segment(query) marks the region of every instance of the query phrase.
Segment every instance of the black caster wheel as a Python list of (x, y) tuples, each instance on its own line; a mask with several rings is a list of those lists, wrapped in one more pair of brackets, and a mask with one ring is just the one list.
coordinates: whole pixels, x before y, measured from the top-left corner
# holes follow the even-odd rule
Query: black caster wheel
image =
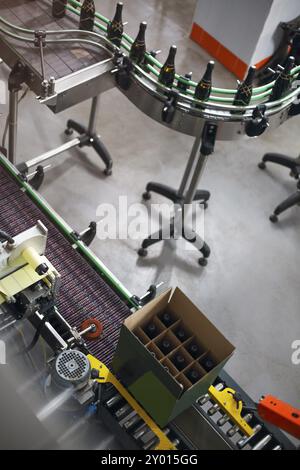
[(68, 128), (65, 130), (65, 135), (70, 136), (72, 135), (74, 131), (72, 129)]
[(261, 162), (258, 164), (258, 168), (262, 170), (266, 169), (266, 165), (265, 162), (261, 161), (263, 162)]
[(147, 192), (144, 192), (142, 196), (145, 201), (149, 200), (151, 199), (151, 195), (150, 192), (146, 191)]
[(141, 257), (146, 257), (148, 253), (148, 251), (146, 249), (142, 248), (141, 247), (138, 251), (138, 255)]
[(202, 257), (204, 258), (200, 258), (198, 261), (199, 265), (203, 267), (207, 266), (208, 262), (206, 258)]
[(299, 175), (296, 173), (292, 171), (290, 173), (290, 177), (294, 178), (295, 180), (299, 180)]
[(104, 170), (104, 174), (107, 176), (111, 176), (112, 174), (112, 169), (111, 168), (107, 168)]
[(270, 219), (271, 222), (274, 223), (274, 224), (278, 222), (278, 216), (274, 214), (272, 214), (269, 219)]

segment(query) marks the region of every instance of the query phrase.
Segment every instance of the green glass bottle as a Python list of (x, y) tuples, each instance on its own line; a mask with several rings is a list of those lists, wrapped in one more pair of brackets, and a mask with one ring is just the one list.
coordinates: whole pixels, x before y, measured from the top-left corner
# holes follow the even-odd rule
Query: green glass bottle
[(200, 379), (201, 378), (199, 372), (197, 370), (193, 369), (190, 369), (186, 374), (187, 377), (192, 384), (193, 384), (197, 383)]
[(66, 12), (67, 0), (53, 0), (52, 9), (52, 13), (53, 17), (59, 19), (64, 17)]
[(143, 64), (145, 60), (146, 46), (145, 38), (145, 34), (147, 27), (147, 23), (143, 21), (140, 25), (140, 28), (137, 36), (131, 48), (130, 55), (130, 57), (136, 64), (141, 65)]
[(278, 100), (286, 95), (290, 91), (292, 80), (291, 72), (295, 64), (295, 59), (292, 55), (288, 59), (284, 68), (281, 72), (276, 80), (271, 93), (269, 101), (274, 101)]
[(175, 332), (174, 332), (177, 338), (182, 342), (184, 342), (188, 337), (188, 336), (185, 330), (181, 327), (180, 327), (178, 328), (177, 328)]
[(172, 344), (168, 339), (165, 338), (159, 342), (158, 345), (159, 349), (161, 350), (164, 355), (168, 355), (171, 350), (173, 349), (173, 345)]
[(120, 47), (122, 39), (123, 33), (124, 28), (123, 27), (122, 10), (123, 12), (123, 4), (122, 2), (118, 2), (116, 8), (115, 16), (114, 17), (112, 21), (108, 24), (107, 31), (107, 36), (109, 40), (117, 46)]
[(155, 338), (158, 334), (157, 328), (155, 324), (152, 322), (151, 322), (147, 325), (146, 326), (144, 331), (148, 336), (151, 339)]
[(210, 61), (207, 66), (206, 70), (202, 78), (199, 82), (195, 90), (195, 98), (201, 101), (207, 101), (209, 98), (211, 93), (212, 85), (212, 75), (214, 68), (215, 64), (214, 61)]
[(173, 364), (174, 364), (179, 371), (183, 370), (186, 367), (187, 363), (184, 357), (179, 353), (177, 353), (172, 359)]
[(164, 325), (168, 328), (173, 324), (175, 320), (173, 316), (168, 312), (163, 312), (163, 313), (159, 315), (159, 318)]
[(96, 11), (94, 1), (92, 0), (84, 0), (83, 5), (82, 3), (81, 10), (79, 28), (80, 30), (93, 31), (94, 25), (95, 15)]
[(255, 66), (251, 66), (248, 71), (246, 79), (239, 85), (237, 92), (234, 98), (233, 105), (238, 106), (247, 106), (250, 104), (252, 96), (253, 88), (253, 84), (255, 76), (256, 71), (256, 67)]
[(175, 59), (177, 51), (177, 48), (174, 44), (170, 49), (168, 57), (165, 63), (161, 69), (161, 71), (159, 77), (159, 82), (168, 87), (171, 88), (173, 84), (175, 77), (176, 70), (175, 69)]

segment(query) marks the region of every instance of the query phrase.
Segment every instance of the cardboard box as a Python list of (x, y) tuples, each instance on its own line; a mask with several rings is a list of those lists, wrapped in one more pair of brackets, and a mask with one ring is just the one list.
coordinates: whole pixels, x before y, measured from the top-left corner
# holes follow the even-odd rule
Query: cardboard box
[[(233, 353), (235, 348), (205, 316), (184, 294), (180, 289), (176, 288), (174, 292), (170, 289), (127, 318), (122, 326), (119, 341), (113, 362), (113, 371), (122, 381), (137, 400), (158, 424), (163, 427), (194, 403), (201, 395), (205, 394)], [(162, 316), (166, 312), (171, 316), (173, 321), (171, 325), (165, 326), (161, 320)], [(198, 345), (198, 353), (194, 358), (188, 351), (192, 343)], [(171, 348), (168, 352), (162, 353), (162, 339), (166, 339)], [(181, 341), (177, 338), (178, 329), (185, 330), (186, 338)], [(155, 325), (156, 336), (151, 339), (149, 331), (149, 324)], [(191, 369), (195, 371), (197, 377), (194, 384), (190, 378)], [(181, 357), (180, 362), (177, 355)]]

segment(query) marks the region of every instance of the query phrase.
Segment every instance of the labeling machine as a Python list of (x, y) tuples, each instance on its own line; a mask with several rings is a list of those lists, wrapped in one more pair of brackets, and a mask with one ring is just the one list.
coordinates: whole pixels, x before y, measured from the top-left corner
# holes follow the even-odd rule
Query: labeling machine
[[(121, 326), (126, 318), (140, 308), (140, 300), (126, 289), (92, 252), (24, 179), (18, 170), (1, 154), (0, 159), (0, 225), (1, 229), (0, 280), (1, 299), (0, 332), (2, 338), (18, 324), (22, 324), (28, 320), (33, 326), (36, 332), (32, 341), (23, 352), (23, 356), (33, 349), (41, 336), (50, 348), (50, 358), (47, 362), (47, 388), (53, 396), (58, 393), (68, 394), (68, 399), (83, 409), (92, 406), (94, 411), (90, 419), (94, 421), (101, 420), (114, 434), (124, 449), (155, 449), (159, 450), (186, 449), (294, 449), (293, 445), (281, 431), (266, 423), (260, 418), (253, 402), (224, 370), (220, 373), (213, 386), (188, 409), (162, 429), (150, 417), (111, 370), (112, 361), (118, 342)], [(49, 415), (42, 411), (37, 417), (43, 421)]]

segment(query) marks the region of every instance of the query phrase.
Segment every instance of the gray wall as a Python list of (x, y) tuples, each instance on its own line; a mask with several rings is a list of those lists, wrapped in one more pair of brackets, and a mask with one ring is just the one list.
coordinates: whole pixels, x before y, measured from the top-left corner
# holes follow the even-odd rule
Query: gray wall
[(280, 21), (289, 21), (300, 14), (300, 0), (198, 0), (194, 18), (194, 22), (201, 26), (202, 28), (247, 64), (255, 64), (268, 57), (273, 54), (279, 43), (283, 34), (278, 28)]
[(281, 39), (282, 35), (281, 29), (278, 29), (279, 23), (283, 21), (289, 21), (300, 15), (300, 0), (273, 0), (273, 4), (261, 36), (257, 44), (252, 60), (253, 64), (273, 54)]
[(194, 21), (237, 56), (246, 63), (250, 63), (270, 10), (272, 6), (273, 0), (198, 0), (198, 2), (195, 13)]

